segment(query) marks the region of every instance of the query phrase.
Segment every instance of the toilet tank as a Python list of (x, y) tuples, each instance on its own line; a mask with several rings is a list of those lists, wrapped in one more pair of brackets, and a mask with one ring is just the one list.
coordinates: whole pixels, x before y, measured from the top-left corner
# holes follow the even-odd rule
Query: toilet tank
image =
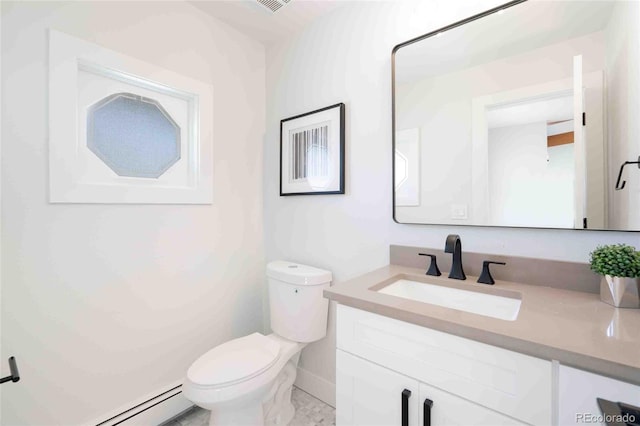
[(332, 277), (331, 272), (313, 267), (286, 261), (274, 261), (267, 264), (267, 274), (269, 290), (270, 318), (272, 331), (282, 337), (297, 342), (312, 342), (325, 337), (327, 329), (328, 305), (328, 299), (323, 297), (323, 290), (329, 288)]

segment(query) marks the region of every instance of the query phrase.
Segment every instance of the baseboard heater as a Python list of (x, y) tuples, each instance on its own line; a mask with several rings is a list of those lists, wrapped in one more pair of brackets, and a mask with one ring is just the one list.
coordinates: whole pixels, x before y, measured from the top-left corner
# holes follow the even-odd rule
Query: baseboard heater
[(108, 415), (106, 419), (95, 423), (94, 426), (114, 426), (118, 425), (123, 426), (142, 425), (158, 425), (191, 408), (194, 405), (182, 395), (180, 384), (170, 388), (140, 402), (115, 414)]

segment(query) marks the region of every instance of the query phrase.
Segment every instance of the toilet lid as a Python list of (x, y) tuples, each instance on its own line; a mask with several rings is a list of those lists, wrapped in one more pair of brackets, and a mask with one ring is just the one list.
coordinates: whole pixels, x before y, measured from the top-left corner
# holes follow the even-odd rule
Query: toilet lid
[(273, 365), (279, 356), (280, 345), (273, 340), (259, 333), (253, 334), (226, 342), (212, 349), (200, 357), (188, 370), (187, 377), (191, 382), (201, 385), (213, 386), (229, 384), (245, 380), (259, 374)]

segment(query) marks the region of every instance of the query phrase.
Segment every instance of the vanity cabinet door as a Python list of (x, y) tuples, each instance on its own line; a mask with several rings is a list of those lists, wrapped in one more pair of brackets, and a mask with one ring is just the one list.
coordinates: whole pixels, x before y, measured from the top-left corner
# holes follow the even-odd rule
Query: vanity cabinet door
[(336, 426), (343, 426), (351, 425), (358, 426), (418, 426), (420, 405), (419, 396), (419, 384), (416, 380), (400, 374), (337, 349), (336, 356)]
[[(418, 425), (423, 426), (467, 426), (469, 425), (482, 426), (524, 425), (526, 424), (464, 399), (424, 383), (420, 383), (419, 401), (420, 405), (419, 414), (420, 417)], [(427, 407), (424, 406), (427, 401)]]
[(548, 425), (552, 423), (552, 379), (551, 362), (449, 334), (338, 304), (337, 315), (337, 348), (443, 390), (480, 406), (487, 407), (508, 417), (533, 425)]
[(587, 424), (604, 425), (602, 414), (597, 402), (598, 397), (609, 401), (625, 403), (634, 406), (640, 406), (640, 386), (627, 383), (592, 373), (565, 366), (559, 366), (559, 417), (557, 425), (564, 426)]

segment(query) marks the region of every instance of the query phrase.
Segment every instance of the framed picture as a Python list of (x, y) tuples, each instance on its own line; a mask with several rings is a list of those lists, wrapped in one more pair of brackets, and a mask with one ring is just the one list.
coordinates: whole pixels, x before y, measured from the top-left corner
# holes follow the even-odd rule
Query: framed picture
[(344, 124), (345, 106), (343, 102), (334, 105), (282, 120), (280, 126), (280, 196), (296, 195), (345, 194), (345, 166), (344, 162), (345, 150), (345, 129)]

